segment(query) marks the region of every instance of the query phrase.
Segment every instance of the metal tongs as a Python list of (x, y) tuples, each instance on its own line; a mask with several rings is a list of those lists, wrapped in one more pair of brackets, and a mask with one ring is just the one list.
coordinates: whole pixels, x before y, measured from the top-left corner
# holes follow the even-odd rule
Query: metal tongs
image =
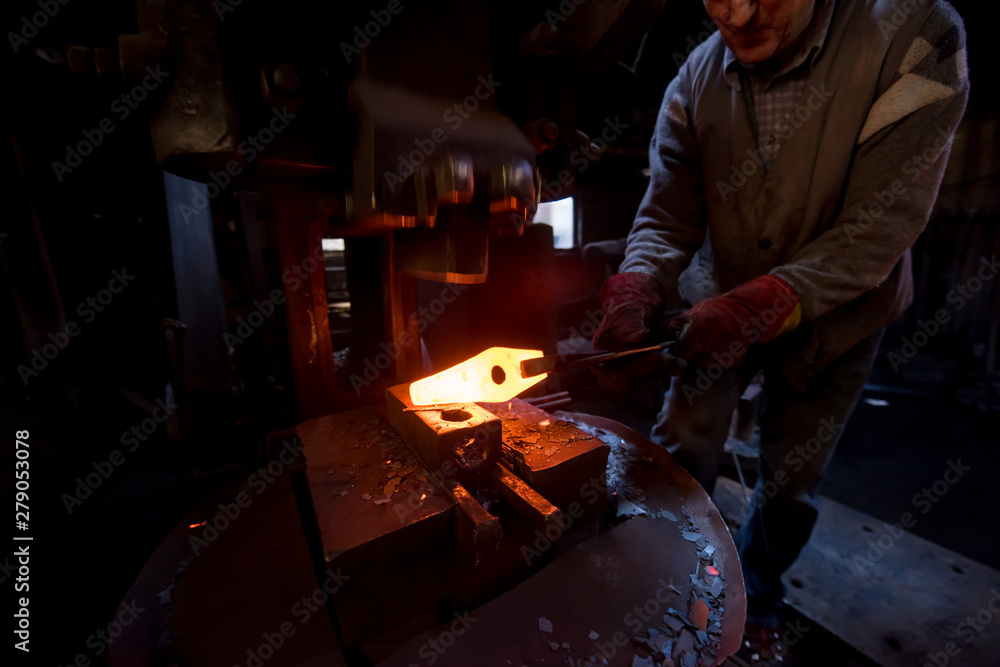
[(548, 355), (521, 361), (520, 365), (521, 377), (528, 378), (547, 373), (556, 373), (568, 370), (588, 367), (601, 363), (644, 353), (667, 350), (677, 341), (674, 339), (654, 345), (613, 352), (607, 351), (601, 351), (589, 353), (567, 354), (558, 354)]

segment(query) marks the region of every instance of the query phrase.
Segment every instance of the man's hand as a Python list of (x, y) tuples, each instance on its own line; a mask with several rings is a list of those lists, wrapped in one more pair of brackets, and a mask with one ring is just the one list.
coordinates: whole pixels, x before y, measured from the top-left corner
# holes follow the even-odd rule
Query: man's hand
[(789, 284), (776, 276), (764, 275), (747, 282), (719, 296), (704, 300), (670, 322), (669, 329), (680, 331), (679, 339), (672, 347), (672, 353), (695, 365), (708, 366), (732, 358), (731, 370), (738, 369), (751, 345), (766, 343), (796, 328), (801, 320), (801, 308), (799, 296)]
[[(635, 347), (649, 338), (662, 313), (664, 302), (660, 286), (652, 277), (641, 273), (625, 273), (612, 276), (607, 280), (601, 292), (600, 299), (605, 315), (593, 338), (594, 350), (619, 350)], [(617, 391), (624, 391), (632, 380), (643, 380), (678, 372), (685, 363), (664, 350), (612, 361), (592, 367), (594, 374), (607, 386)]]
[(651, 330), (661, 315), (664, 301), (659, 284), (650, 276), (640, 273), (623, 273), (612, 276), (605, 282), (600, 295), (600, 302), (605, 315), (593, 338), (593, 346), (595, 350), (609, 350), (614, 351), (636, 346), (651, 336)]

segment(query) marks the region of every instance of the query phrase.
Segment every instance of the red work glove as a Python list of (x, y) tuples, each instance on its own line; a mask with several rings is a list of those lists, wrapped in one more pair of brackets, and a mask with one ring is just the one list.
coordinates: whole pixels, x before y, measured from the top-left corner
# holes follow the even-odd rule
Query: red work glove
[(593, 349), (615, 351), (636, 346), (650, 337), (652, 328), (659, 319), (662, 313), (664, 302), (660, 285), (649, 275), (633, 272), (614, 275), (607, 279), (600, 293), (600, 303), (605, 315), (593, 338)]
[(719, 296), (704, 300), (670, 322), (669, 329), (680, 331), (679, 339), (671, 348), (672, 353), (694, 364), (705, 367), (717, 364), (728, 370), (738, 369), (751, 345), (766, 343), (797, 327), (801, 320), (800, 298), (793, 288), (783, 280), (773, 275), (764, 275), (747, 282)]
[[(606, 282), (601, 292), (600, 299), (605, 316), (593, 337), (594, 350), (617, 350), (635, 347), (649, 338), (662, 313), (664, 302), (661, 288), (655, 279), (645, 274), (632, 272), (611, 276)], [(676, 370), (683, 362), (668, 353), (660, 351), (608, 362), (592, 367), (594, 374), (607, 386), (617, 391), (625, 391), (631, 380), (646, 379), (666, 375)]]

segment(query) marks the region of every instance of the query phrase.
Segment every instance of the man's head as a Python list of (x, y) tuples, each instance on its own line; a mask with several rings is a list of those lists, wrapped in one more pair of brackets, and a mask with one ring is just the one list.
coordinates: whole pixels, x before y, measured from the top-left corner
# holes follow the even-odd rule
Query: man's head
[(703, 0), (706, 10), (719, 29), (723, 40), (741, 62), (748, 64), (761, 63), (782, 54), (798, 40), (811, 21), (815, 0)]

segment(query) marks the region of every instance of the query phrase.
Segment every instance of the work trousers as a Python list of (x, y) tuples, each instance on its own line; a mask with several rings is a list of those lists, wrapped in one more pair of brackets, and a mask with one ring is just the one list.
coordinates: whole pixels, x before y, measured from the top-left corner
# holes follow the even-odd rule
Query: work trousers
[(750, 351), (739, 371), (689, 366), (682, 376), (674, 378), (651, 438), (666, 447), (674, 457), (710, 494), (714, 489), (720, 461), (729, 432), (732, 414), (748, 382), (763, 368), (764, 377), (764, 408), (760, 418), (761, 437), (758, 478), (744, 522), (735, 537), (746, 585), (748, 619), (762, 625), (777, 625), (777, 614), (785, 593), (781, 575), (790, 567), (809, 538), (818, 516), (817, 492), (824, 473), (869, 376), (884, 330), (879, 331), (860, 343), (816, 374), (804, 392), (793, 386), (778, 368), (784, 345), (783, 338)]

